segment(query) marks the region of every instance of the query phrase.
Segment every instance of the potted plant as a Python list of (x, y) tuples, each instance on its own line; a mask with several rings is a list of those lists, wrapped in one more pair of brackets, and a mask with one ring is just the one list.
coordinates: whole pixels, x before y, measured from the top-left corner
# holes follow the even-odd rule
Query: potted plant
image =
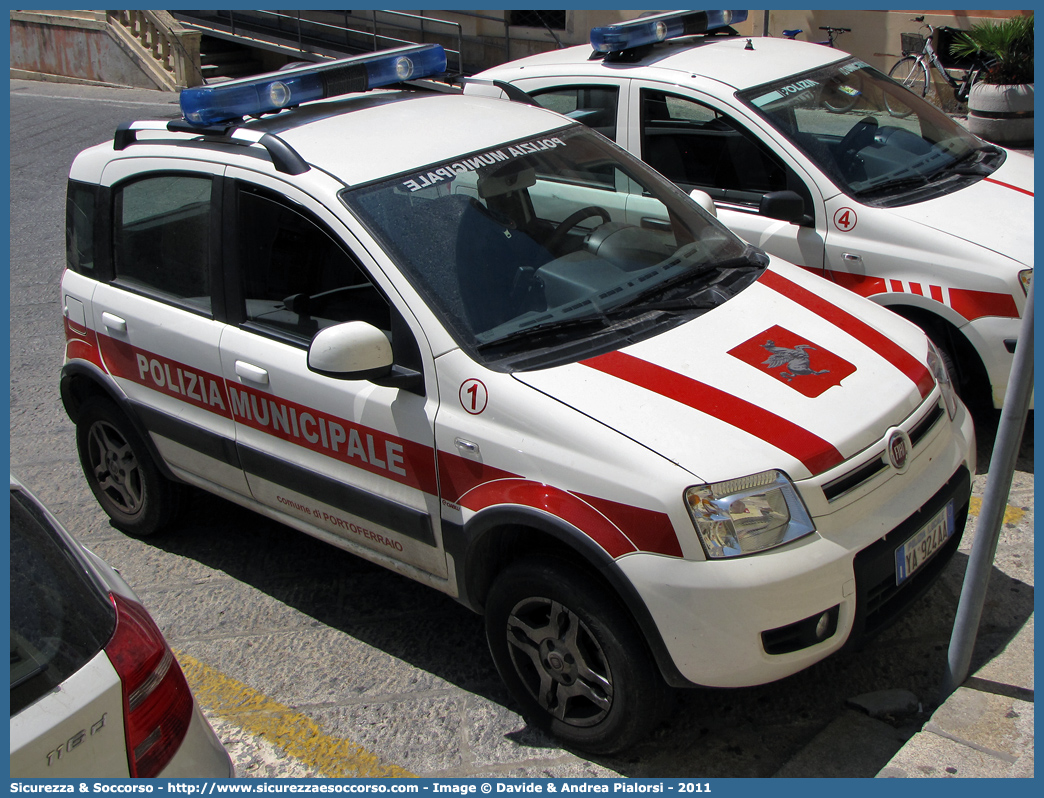
[(1034, 16), (1013, 16), (999, 22), (983, 22), (956, 36), (951, 46), (951, 52), (958, 57), (979, 57), (989, 61), (989, 66), (972, 87), (969, 96), (968, 129), (982, 138), (1001, 144), (1029, 143), (1033, 138), (1033, 113), (1034, 49), (1033, 32)]

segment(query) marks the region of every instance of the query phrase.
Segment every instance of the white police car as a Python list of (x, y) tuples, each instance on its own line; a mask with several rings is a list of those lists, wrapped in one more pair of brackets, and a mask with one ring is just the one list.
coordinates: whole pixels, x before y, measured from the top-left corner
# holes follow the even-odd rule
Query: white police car
[(617, 751), (663, 717), (665, 685), (748, 686), (788, 676), (882, 626), (924, 589), (959, 545), (969, 503), (974, 437), (968, 413), (951, 388), (941, 359), (920, 329), (863, 299), (745, 244), (648, 166), (577, 122), (530, 105), (409, 86), (355, 93), (243, 121), (331, 90), (354, 90), (445, 67), (441, 47), (423, 46), (183, 92), (185, 123), (136, 122), (73, 161), (68, 194), (68, 265), (62, 285), (67, 341), (61, 385), (88, 482), (115, 525), (134, 535), (149, 535), (173, 519), (181, 482), (199, 486), (452, 595), (485, 616), (493, 660), (527, 715), (572, 745), (594, 751)]
[[(948, 359), (963, 397), (998, 408), (1003, 401), (1034, 260), (1033, 158), (979, 140), (945, 114), (863, 62), (836, 49), (786, 39), (737, 37), (728, 25), (745, 20), (747, 11), (673, 12), (591, 31), (591, 44), (520, 59), (479, 75), (521, 88), (541, 104), (586, 122), (686, 189), (710, 193), (722, 222), (748, 241), (892, 309), (924, 328)], [(493, 91), (477, 84), (469, 92)]]

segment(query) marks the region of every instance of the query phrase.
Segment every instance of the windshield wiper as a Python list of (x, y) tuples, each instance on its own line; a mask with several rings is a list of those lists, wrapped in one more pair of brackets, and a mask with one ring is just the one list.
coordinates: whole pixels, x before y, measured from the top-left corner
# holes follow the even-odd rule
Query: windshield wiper
[(996, 155), (997, 151), (995, 147), (985, 146), (972, 150), (935, 174), (934, 177), (950, 174), (984, 176), (992, 173), (992, 169), (984, 163), (986, 157)]
[(571, 318), (550, 320), (517, 330), (501, 337), (476, 344), (477, 351), (484, 351), (520, 340), (527, 340), (537, 337), (543, 337), (587, 327), (591, 327), (600, 330), (606, 326), (607, 320), (602, 312)]
[[(769, 262), (767, 254), (760, 248), (747, 244), (742, 255), (724, 260), (706, 262), (657, 284), (651, 286), (630, 299), (609, 309), (612, 312), (644, 305), (650, 297), (659, 296), (672, 289), (706, 275), (711, 272), (740, 268), (765, 268)], [(677, 305), (673, 307), (663, 309), (677, 309)], [(650, 305), (650, 309), (659, 309)]]
[(889, 180), (887, 180), (854, 193), (854, 197), (859, 198), (883, 192), (912, 187), (917, 187), (925, 185), (929, 182), (929, 178), (923, 175), (915, 175), (911, 176), (899, 177)]

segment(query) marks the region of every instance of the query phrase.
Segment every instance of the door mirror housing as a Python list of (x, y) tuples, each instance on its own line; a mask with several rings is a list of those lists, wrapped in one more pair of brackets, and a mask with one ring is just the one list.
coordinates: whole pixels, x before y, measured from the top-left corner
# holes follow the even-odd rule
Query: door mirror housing
[(713, 217), (717, 218), (716, 206), (713, 199), (709, 193), (698, 189), (694, 189), (688, 194), (700, 207)]
[(759, 207), (759, 214), (766, 217), (798, 224), (806, 224), (809, 220), (806, 214), (804, 201), (798, 193), (792, 190), (770, 191), (762, 196)]
[(348, 380), (375, 380), (386, 376), (391, 372), (394, 360), (392, 346), (387, 334), (370, 324), (362, 321), (350, 321), (321, 329), (313, 338), (308, 350), (307, 361), (310, 370), (329, 377)]

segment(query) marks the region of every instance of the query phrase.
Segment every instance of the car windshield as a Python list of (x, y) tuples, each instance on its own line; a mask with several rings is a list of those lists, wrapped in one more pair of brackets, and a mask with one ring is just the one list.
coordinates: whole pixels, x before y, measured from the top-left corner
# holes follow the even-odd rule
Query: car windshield
[(509, 142), (492, 150), (476, 152), (342, 193), (342, 199), (366, 225), (465, 349), (488, 364), (499, 363), (506, 369), (536, 367), (589, 354), (591, 346), (619, 346), (621, 339), (636, 340), (715, 306), (755, 280), (767, 262), (666, 180), (592, 131), (576, 124), (535, 138)]
[(913, 203), (938, 192), (950, 191), (997, 169), (1004, 158), (1003, 151), (979, 140), (937, 108), (857, 58), (852, 58), (739, 93), (741, 98), (812, 159), (845, 193), (866, 203), (885, 206)]

